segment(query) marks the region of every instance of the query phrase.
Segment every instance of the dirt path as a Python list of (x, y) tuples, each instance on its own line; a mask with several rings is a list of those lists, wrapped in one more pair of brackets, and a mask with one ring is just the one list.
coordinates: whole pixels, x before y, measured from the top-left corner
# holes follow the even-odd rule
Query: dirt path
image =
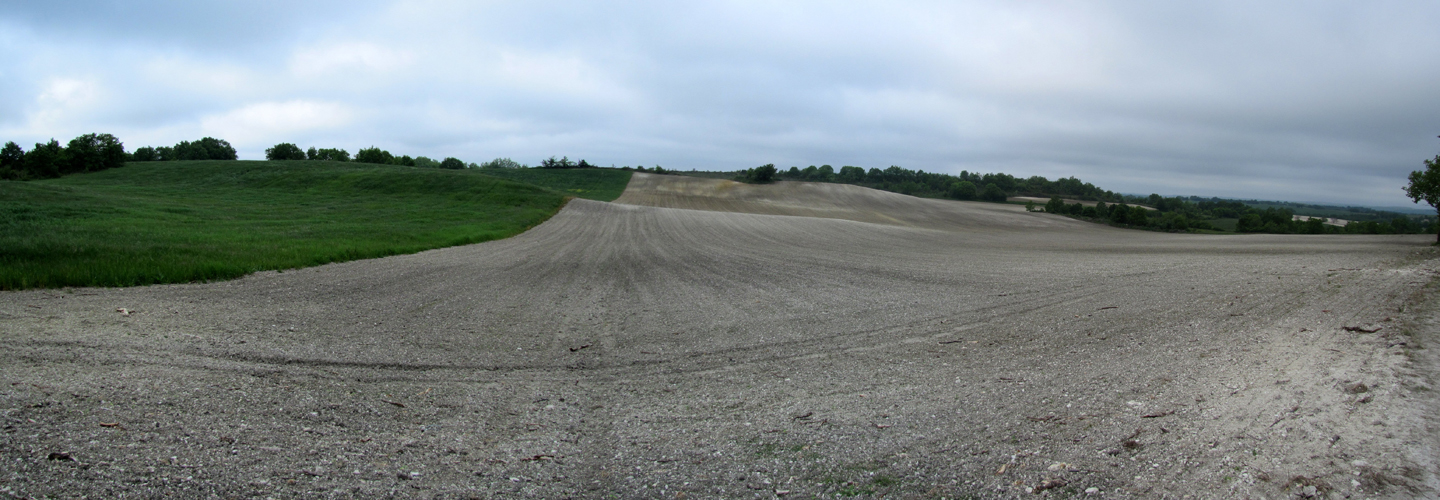
[(199, 285), (0, 293), (0, 339), (1, 491), (18, 496), (84, 495), (487, 497), (491, 496), (656, 498), (861, 496), (938, 497), (1095, 494), (1105, 498), (1404, 497), (1435, 495), (1434, 351), (1436, 304), (1429, 292), (1440, 263), (1424, 237), (1170, 235), (1096, 227), (1011, 206), (926, 200), (832, 185), (725, 186), (722, 181), (638, 175), (618, 204), (577, 200), (546, 224), (510, 240)]

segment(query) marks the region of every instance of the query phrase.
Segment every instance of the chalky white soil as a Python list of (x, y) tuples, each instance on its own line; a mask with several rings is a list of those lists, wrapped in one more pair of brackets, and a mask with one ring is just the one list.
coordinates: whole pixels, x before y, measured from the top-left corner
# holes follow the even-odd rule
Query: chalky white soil
[(813, 497), (1400, 498), (1437, 496), (1435, 368), (1440, 337), (1435, 279), (1440, 259), (1427, 236), (1209, 236), (1119, 230), (1004, 205), (919, 199), (844, 185), (793, 183), (753, 186), (714, 180), (637, 174), (616, 204), (575, 200), (547, 223), (509, 240), (202, 284), (0, 293), (0, 493), (23, 497), (259, 497), (808, 498)]

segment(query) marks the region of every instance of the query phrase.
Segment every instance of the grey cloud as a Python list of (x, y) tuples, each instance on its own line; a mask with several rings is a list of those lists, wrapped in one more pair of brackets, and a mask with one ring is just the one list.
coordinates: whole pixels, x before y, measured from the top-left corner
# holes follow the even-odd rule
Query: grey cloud
[[(336, 109), (351, 113), (343, 125), (270, 125), (261, 116), (231, 125), (255, 140), (236, 145), (250, 158), (278, 140), (355, 148), (375, 144), (403, 153), (482, 160), (503, 155), (531, 163), (556, 153), (607, 164), (660, 164), (674, 168), (737, 169), (762, 163), (903, 166), (931, 171), (1003, 171), (1017, 175), (1076, 176), (1112, 190), (1401, 205), (1404, 175), (1440, 149), (1440, 101), (1431, 88), (1440, 75), (1440, 7), (1414, 2), (1203, 3), (1199, 4), (947, 2), (881, 3), (534, 3), (255, 4), (215, 5), (189, 2), (109, 3), (67, 2), (53, 8), (30, 3), (2, 13), (0, 74), (21, 76), (0, 92), (0, 132), (64, 136), (73, 130), (35, 130), (36, 97), (57, 78), (89, 79), (120, 102), (81, 112), (75, 122), (56, 126), (128, 131), (146, 139), (197, 135), (200, 123), (243, 109)], [(53, 61), (67, 58), (89, 61), (86, 72)]]

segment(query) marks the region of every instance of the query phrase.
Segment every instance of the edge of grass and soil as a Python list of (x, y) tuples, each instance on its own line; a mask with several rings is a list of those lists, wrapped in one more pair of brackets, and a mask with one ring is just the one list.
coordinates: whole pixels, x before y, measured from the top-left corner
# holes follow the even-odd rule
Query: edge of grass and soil
[(179, 161), (130, 163), (122, 168), (36, 181), (0, 181), (0, 290), (78, 286), (127, 286), (232, 279), (258, 271), (300, 268), (330, 263), (403, 254), (512, 237), (549, 219), (573, 196), (606, 201), (619, 197), (631, 173), (600, 169), (539, 171), (450, 170), (326, 161)]

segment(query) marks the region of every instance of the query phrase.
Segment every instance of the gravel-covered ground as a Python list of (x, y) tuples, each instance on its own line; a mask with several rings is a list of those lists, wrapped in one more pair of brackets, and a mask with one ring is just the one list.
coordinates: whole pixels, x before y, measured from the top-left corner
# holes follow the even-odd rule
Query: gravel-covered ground
[(917, 199), (850, 186), (791, 183), (751, 187), (722, 181), (638, 174), (617, 204), (576, 200), (547, 223), (509, 240), (205, 284), (0, 293), (0, 492), (18, 497), (774, 498), (846, 497), (1401, 498), (1437, 496), (1435, 343), (1440, 340), (1434, 289), (1440, 258), (1426, 236), (1201, 236), (1118, 230), (1003, 205)]

